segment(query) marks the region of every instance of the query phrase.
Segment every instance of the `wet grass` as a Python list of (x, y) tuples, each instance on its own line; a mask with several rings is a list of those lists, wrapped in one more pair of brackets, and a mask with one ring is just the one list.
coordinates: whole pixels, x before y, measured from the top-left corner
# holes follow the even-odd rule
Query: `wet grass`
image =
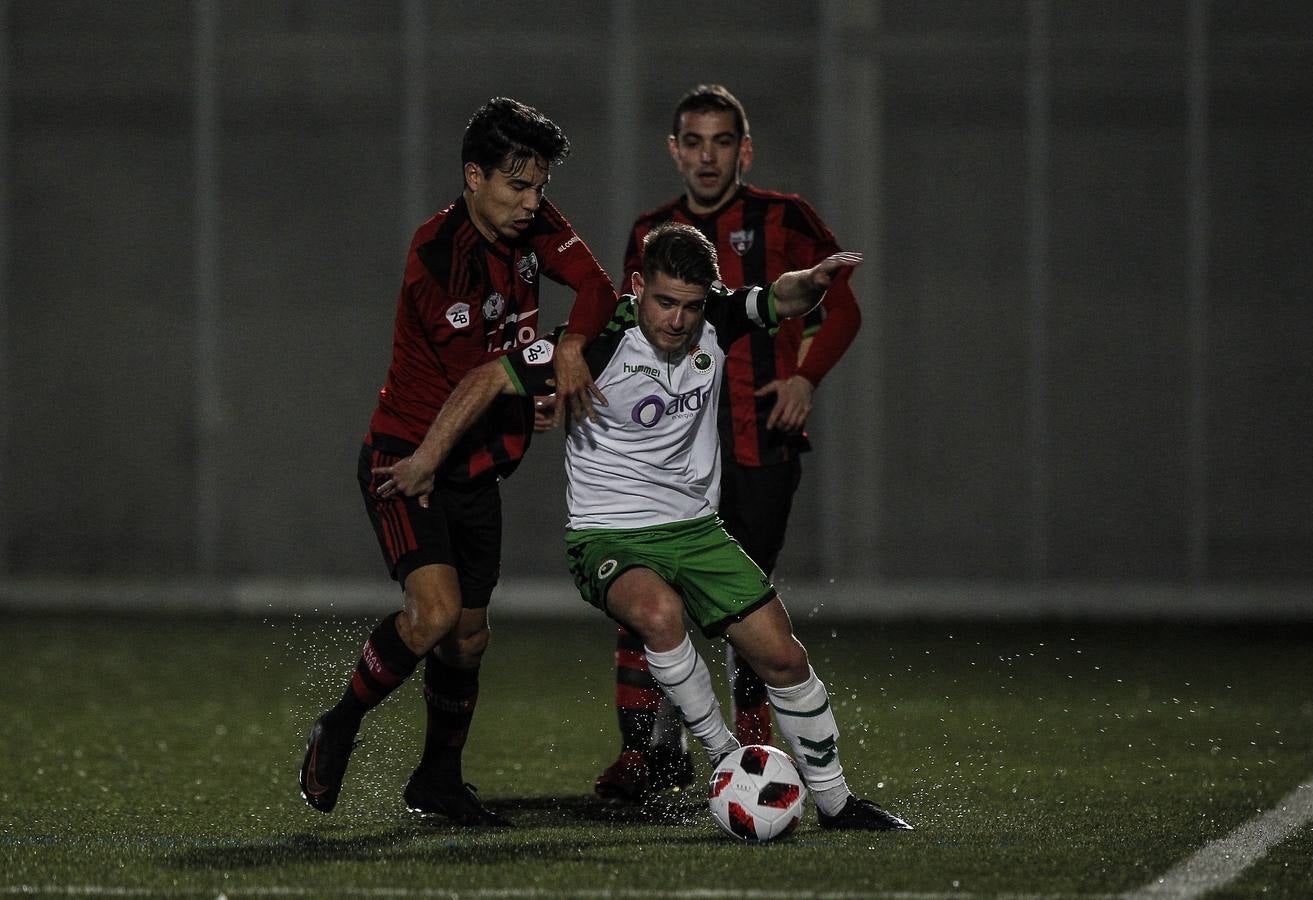
[[(783, 896), (834, 893), (1111, 894), (1143, 885), (1207, 841), (1227, 833), (1313, 775), (1313, 661), (1307, 628), (1263, 627), (900, 625), (805, 623), (799, 627), (840, 717), (842, 754), (851, 782), (918, 825), (910, 835), (835, 835), (808, 822), (786, 843), (756, 848), (735, 844), (714, 829), (697, 794), (673, 795), (645, 810), (614, 810), (593, 801), (590, 782), (616, 749), (610, 661), (611, 629), (603, 619), (496, 622), (465, 770), (484, 798), (518, 823), (514, 830), (467, 830), (417, 822), (401, 808), (400, 789), (418, 754), (423, 724), (417, 685), (406, 685), (368, 720), (338, 809), (327, 817), (304, 807), (295, 787), (305, 731), (318, 711), (336, 697), (371, 622), (313, 618), (215, 619), (8, 616), (0, 619), (8, 646), (7, 685), (0, 706), (0, 891), (75, 890), (179, 896), (428, 896), (625, 894), (629, 897), (700, 891)], [(1308, 828), (1248, 872), (1225, 896), (1297, 896), (1313, 877)]]

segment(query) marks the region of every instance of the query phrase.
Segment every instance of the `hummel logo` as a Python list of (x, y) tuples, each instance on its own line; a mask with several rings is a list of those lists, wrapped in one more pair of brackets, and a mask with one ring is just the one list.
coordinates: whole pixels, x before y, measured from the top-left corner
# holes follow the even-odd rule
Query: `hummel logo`
[(654, 367), (642, 364), (635, 364), (625, 363), (622, 370), (626, 373), (641, 373), (653, 378), (659, 378), (659, 370)]
[(815, 756), (808, 753), (803, 753), (804, 759), (813, 766), (820, 767), (827, 765), (837, 757), (837, 735), (832, 735), (820, 741), (811, 741), (804, 737), (799, 738), (800, 743), (806, 750), (815, 751), (819, 754)]

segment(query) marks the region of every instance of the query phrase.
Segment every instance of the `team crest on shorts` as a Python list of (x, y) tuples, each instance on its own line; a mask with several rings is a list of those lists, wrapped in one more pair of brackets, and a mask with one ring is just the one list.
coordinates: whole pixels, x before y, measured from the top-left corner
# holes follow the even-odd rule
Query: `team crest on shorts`
[(493, 321), (499, 319), (506, 309), (506, 305), (505, 298), (499, 292), (493, 291), (488, 295), (483, 304), (482, 311), (484, 319), (488, 321)]
[(537, 277), (539, 265), (538, 259), (535, 252), (531, 250), (519, 259), (516, 265), (517, 271), (522, 280), (528, 283), (532, 284)]
[(732, 231), (729, 236), (729, 242), (735, 253), (741, 256), (750, 250), (754, 243), (755, 229), (743, 229)]
[(618, 565), (618, 561), (613, 558), (602, 562), (598, 569), (597, 576), (600, 579), (605, 579), (614, 573)]

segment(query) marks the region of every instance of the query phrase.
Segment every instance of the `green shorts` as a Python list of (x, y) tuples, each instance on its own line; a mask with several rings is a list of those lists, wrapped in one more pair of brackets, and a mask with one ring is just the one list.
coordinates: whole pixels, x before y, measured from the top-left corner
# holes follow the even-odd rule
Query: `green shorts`
[(724, 529), (717, 515), (697, 519), (636, 529), (585, 529), (566, 532), (566, 547), (570, 570), (583, 599), (606, 613), (606, 596), (612, 582), (626, 571), (637, 566), (652, 570), (681, 594), (686, 612), (708, 637), (714, 635), (775, 595), (774, 586), (762, 571)]

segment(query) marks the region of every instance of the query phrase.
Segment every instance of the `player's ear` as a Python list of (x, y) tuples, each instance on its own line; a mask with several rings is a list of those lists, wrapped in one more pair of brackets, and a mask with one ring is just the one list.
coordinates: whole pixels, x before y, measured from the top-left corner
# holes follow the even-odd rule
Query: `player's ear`
[(740, 178), (750, 170), (753, 159), (753, 146), (751, 136), (744, 136), (741, 140), (740, 144), (738, 173)]
[(679, 150), (678, 139), (676, 135), (668, 135), (667, 140), (668, 150), (673, 161), (678, 165), (679, 161)]
[(631, 291), (636, 298), (640, 298), (644, 287), (644, 281), (640, 272), (636, 271), (631, 274)]
[(465, 189), (473, 192), (477, 192), (485, 179), (482, 169), (475, 162), (466, 162), (463, 168), (463, 173)]

